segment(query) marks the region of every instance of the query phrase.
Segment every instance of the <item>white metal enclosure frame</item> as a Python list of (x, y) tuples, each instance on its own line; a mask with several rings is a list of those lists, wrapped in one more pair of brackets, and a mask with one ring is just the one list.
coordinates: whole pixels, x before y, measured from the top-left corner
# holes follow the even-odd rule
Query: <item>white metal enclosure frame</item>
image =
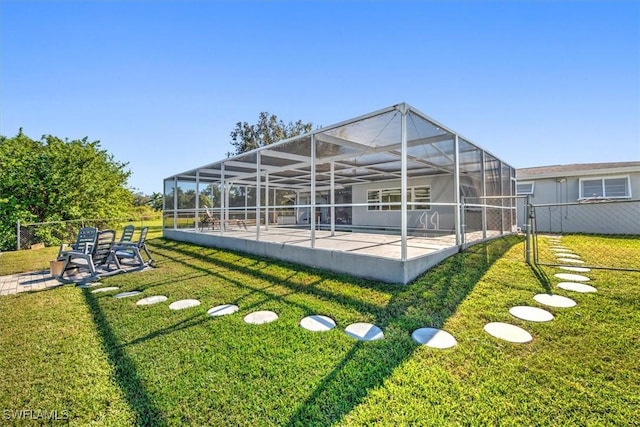
[[(261, 241), (260, 232), (273, 227), (309, 230), (311, 248), (316, 247), (316, 230), (326, 230), (333, 236), (338, 231), (357, 231), (397, 235), (400, 241), (399, 261), (407, 261), (407, 240), (413, 236), (455, 235), (456, 246), (463, 245), (466, 233), (497, 231), (510, 234), (515, 228), (515, 204), (508, 199), (515, 194), (515, 169), (404, 102), (393, 106), (245, 153), (171, 176), (164, 180), (164, 229), (169, 230), (188, 230), (232, 237), (239, 230), (253, 232), (255, 241)], [(203, 224), (205, 209), (214, 220), (212, 224)]]

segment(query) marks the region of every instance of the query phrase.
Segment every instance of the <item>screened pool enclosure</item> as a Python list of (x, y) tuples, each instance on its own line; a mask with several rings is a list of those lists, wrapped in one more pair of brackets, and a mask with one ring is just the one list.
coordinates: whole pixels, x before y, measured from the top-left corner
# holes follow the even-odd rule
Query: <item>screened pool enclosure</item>
[(515, 232), (515, 169), (499, 159), (408, 105), (403, 103), (330, 126), (320, 128), (309, 133), (172, 176), (164, 180), (164, 236), (171, 239), (247, 252), (393, 283), (407, 283), (438, 262), (472, 243)]

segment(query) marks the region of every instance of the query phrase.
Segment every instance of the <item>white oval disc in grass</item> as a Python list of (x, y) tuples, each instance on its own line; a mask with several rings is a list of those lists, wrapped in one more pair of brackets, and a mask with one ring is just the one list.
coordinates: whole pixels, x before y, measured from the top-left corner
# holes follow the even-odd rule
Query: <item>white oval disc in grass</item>
[(368, 323), (361, 322), (359, 323), (354, 323), (350, 325), (345, 328), (345, 332), (350, 336), (358, 340), (365, 341), (371, 341), (385, 338), (383, 332), (378, 326)]
[(99, 293), (112, 291), (117, 290), (120, 288), (118, 287), (106, 287), (97, 289), (91, 291), (91, 293)]
[(564, 252), (571, 253), (572, 251), (571, 249), (564, 247), (550, 247), (551, 251), (556, 252)]
[(237, 305), (229, 304), (223, 304), (225, 305), (220, 305), (213, 307), (207, 311), (207, 314), (214, 317), (228, 315), (238, 312), (239, 308)]
[(569, 298), (560, 295), (542, 294), (538, 294), (534, 296), (534, 300), (542, 304), (553, 307), (563, 308), (567, 308), (572, 307), (576, 305), (575, 301)]
[(567, 258), (578, 259), (582, 258), (578, 255), (573, 253), (560, 253), (556, 254), (556, 257)]
[(509, 313), (518, 318), (524, 320), (538, 322), (545, 322), (553, 320), (554, 316), (549, 312), (543, 309), (535, 307), (527, 306), (515, 306), (510, 309)]
[(86, 289), (95, 287), (99, 286), (103, 286), (101, 282), (90, 282), (78, 286), (79, 288)]
[(580, 260), (581, 259), (570, 258), (569, 256), (569, 258), (562, 256), (564, 257), (559, 257), (558, 260), (562, 262), (578, 264), (584, 264), (584, 261)]
[(158, 295), (154, 295), (156, 296), (151, 296), (141, 299), (136, 302), (136, 305), (142, 306), (143, 305), (151, 305), (166, 301), (168, 299), (166, 296)]
[(566, 271), (571, 271), (575, 272), (586, 273), (591, 271), (591, 269), (586, 267), (568, 266), (560, 266), (559, 268)]
[(421, 328), (414, 331), (412, 335), (413, 340), (418, 343), (432, 348), (445, 349), (455, 346), (457, 343), (456, 339), (449, 333), (443, 330), (432, 328)]
[(243, 320), (247, 323), (254, 324), (260, 324), (269, 323), (274, 321), (278, 319), (278, 315), (274, 312), (270, 311), (256, 311), (245, 316)]
[(169, 309), (174, 310), (181, 310), (183, 309), (195, 307), (200, 305), (200, 301), (199, 300), (191, 299), (186, 299), (184, 300), (175, 301), (169, 305)]
[(570, 291), (573, 291), (581, 293), (586, 293), (597, 292), (597, 289), (593, 286), (570, 282), (560, 282), (557, 286), (562, 289)]
[(554, 274), (554, 276), (559, 279), (568, 281), (585, 282), (590, 281), (590, 278), (581, 275), (566, 273), (558, 273)]
[(328, 331), (334, 328), (336, 324), (334, 320), (326, 316), (320, 315), (311, 315), (302, 319), (299, 324), (303, 328), (315, 332), (321, 332)]
[(139, 291), (127, 291), (129, 292), (125, 292), (114, 295), (115, 298), (125, 298), (141, 294), (143, 292)]
[(514, 343), (526, 343), (532, 340), (531, 334), (525, 330), (517, 326), (500, 322), (493, 322), (485, 325), (484, 328), (485, 332), (497, 338)]

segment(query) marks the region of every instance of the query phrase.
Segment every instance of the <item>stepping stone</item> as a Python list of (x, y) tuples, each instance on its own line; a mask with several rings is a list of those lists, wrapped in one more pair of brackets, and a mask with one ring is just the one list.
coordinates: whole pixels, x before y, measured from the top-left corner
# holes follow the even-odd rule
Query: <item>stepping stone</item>
[(212, 308), (207, 311), (207, 315), (208, 314), (213, 317), (228, 315), (238, 312), (239, 308), (237, 305), (229, 304), (225, 304), (223, 305), (219, 305)]
[(591, 269), (589, 268), (584, 267), (568, 266), (560, 266), (559, 268), (563, 270), (577, 272), (586, 273), (591, 271)]
[(166, 301), (168, 298), (165, 296), (159, 295), (155, 295), (157, 296), (152, 296), (141, 299), (136, 302), (136, 305), (142, 306), (143, 305), (151, 305)]
[(564, 251), (554, 250), (554, 255), (557, 257), (563, 257), (566, 255), (576, 255), (574, 254), (568, 250)]
[(315, 332), (321, 332), (328, 331), (334, 328), (336, 324), (334, 320), (326, 316), (320, 315), (311, 315), (306, 317), (301, 320), (299, 325), (303, 328)]
[(581, 259), (567, 258), (563, 256), (558, 258), (558, 261), (570, 263), (580, 264), (584, 264), (584, 261), (580, 260)]
[(557, 257), (570, 258), (578, 259), (582, 258), (579, 255), (571, 253), (560, 253), (556, 255)]
[(100, 282), (94, 282), (90, 283), (86, 283), (78, 286), (80, 288), (84, 289), (88, 289), (94, 287), (100, 286), (103, 284)]
[(527, 306), (515, 306), (510, 309), (509, 313), (518, 318), (524, 320), (538, 322), (544, 322), (553, 320), (554, 316), (549, 312), (543, 309), (535, 307)]
[(104, 287), (106, 288), (102, 288), (96, 289), (91, 291), (91, 293), (96, 293), (107, 292), (117, 290), (120, 288), (118, 287)]
[(585, 282), (590, 281), (590, 278), (581, 275), (566, 273), (557, 273), (553, 275), (558, 279), (570, 281)]
[(114, 295), (114, 298), (119, 298), (117, 299), (125, 298), (141, 294), (143, 292), (139, 291), (127, 291), (129, 292), (125, 292)]
[(583, 293), (597, 292), (597, 289), (593, 286), (570, 282), (562, 282), (557, 285), (561, 289)]
[(553, 307), (566, 308), (572, 307), (576, 305), (575, 301), (569, 298), (560, 295), (542, 294), (538, 294), (534, 296), (534, 300), (544, 305)]
[(413, 340), (418, 343), (432, 348), (445, 349), (455, 346), (457, 343), (456, 339), (449, 333), (443, 330), (432, 328), (421, 328), (414, 331), (412, 335)]
[(365, 341), (372, 341), (385, 338), (383, 332), (380, 328), (375, 325), (368, 323), (361, 322), (359, 323), (354, 323), (350, 325), (345, 328), (345, 332), (350, 336), (358, 340)]
[(249, 314), (245, 316), (243, 320), (247, 323), (254, 324), (260, 324), (269, 323), (274, 321), (278, 319), (278, 315), (274, 312), (270, 311), (258, 311)]
[(493, 322), (485, 325), (484, 328), (485, 332), (497, 338), (515, 343), (526, 343), (532, 340), (531, 334), (525, 330), (517, 326), (500, 322)]
[(174, 302), (169, 305), (169, 309), (174, 310), (181, 310), (183, 309), (195, 307), (200, 305), (200, 301), (193, 299), (184, 299), (186, 300), (182, 300), (176, 301)]

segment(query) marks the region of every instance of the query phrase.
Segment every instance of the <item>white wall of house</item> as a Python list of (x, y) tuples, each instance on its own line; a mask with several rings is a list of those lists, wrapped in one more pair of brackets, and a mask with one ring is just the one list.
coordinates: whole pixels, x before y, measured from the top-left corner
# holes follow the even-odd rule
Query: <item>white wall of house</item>
[[(407, 220), (409, 228), (425, 228), (424, 224), (426, 214), (427, 229), (435, 229), (431, 218), (435, 219), (434, 215), (437, 211), (438, 223), (438, 230), (452, 230), (454, 226), (454, 206), (442, 206), (437, 203), (454, 203), (454, 181), (452, 176), (448, 175), (408, 179), (407, 187), (430, 186), (431, 196), (430, 210), (408, 210)], [(369, 210), (364, 206), (353, 207), (352, 225), (362, 227), (399, 228), (401, 221), (400, 210)], [(353, 204), (367, 203), (367, 194), (368, 190), (400, 188), (401, 180), (397, 180), (376, 182), (372, 183), (353, 185)], [(421, 223), (421, 216), (424, 222)]]
[[(532, 182), (534, 186), (533, 193), (530, 197), (530, 201), (533, 205), (550, 204), (561, 204), (585, 202), (579, 206), (554, 206), (542, 209), (536, 209), (536, 219), (538, 230), (554, 232), (583, 232), (601, 234), (640, 234), (640, 202), (636, 203), (605, 204), (587, 203), (589, 198), (587, 194), (581, 196), (581, 180), (628, 178), (630, 191), (627, 198), (604, 198), (608, 200), (640, 200), (640, 171), (599, 169), (586, 171), (574, 171), (568, 176), (560, 176), (537, 178), (518, 177), (518, 184)], [(517, 204), (518, 226), (523, 228), (526, 223), (524, 200), (520, 199)]]

